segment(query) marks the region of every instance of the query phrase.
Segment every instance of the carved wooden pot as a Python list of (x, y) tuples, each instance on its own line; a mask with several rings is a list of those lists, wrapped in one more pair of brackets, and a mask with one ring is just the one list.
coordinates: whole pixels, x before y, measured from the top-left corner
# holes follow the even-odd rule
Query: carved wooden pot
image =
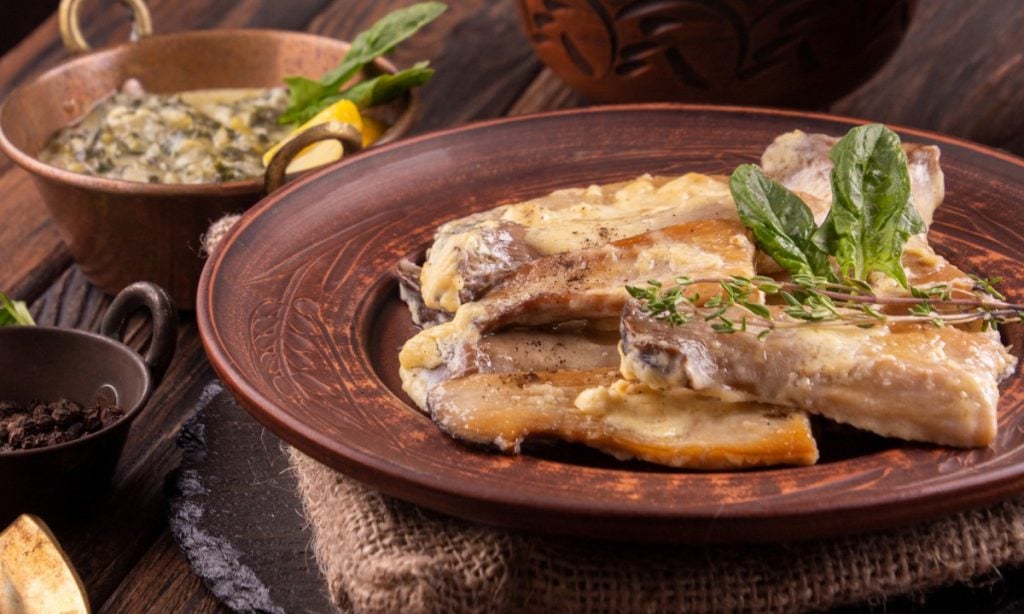
[(600, 102), (689, 101), (808, 108), (822, 107), (854, 89), (878, 70), (899, 44), (914, 12), (915, 0), (518, 0), (521, 19), (538, 56), (566, 82), (587, 98)]

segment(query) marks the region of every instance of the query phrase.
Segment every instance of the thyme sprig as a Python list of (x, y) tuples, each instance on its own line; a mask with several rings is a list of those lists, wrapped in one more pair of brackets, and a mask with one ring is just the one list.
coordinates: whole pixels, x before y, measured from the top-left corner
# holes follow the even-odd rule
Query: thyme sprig
[[(641, 303), (641, 308), (653, 317), (674, 326), (686, 325), (698, 318), (708, 322), (714, 331), (726, 334), (756, 329), (761, 340), (773, 330), (803, 326), (855, 326), (868, 328), (882, 324), (903, 323), (928, 323), (939, 326), (980, 322), (984, 331), (1006, 322), (1024, 322), (1024, 304), (1009, 303), (995, 287), (1002, 279), (973, 278), (975, 286), (970, 290), (942, 284), (920, 288), (911, 287), (911, 297), (876, 295), (871, 287), (859, 280), (836, 280), (810, 275), (794, 275), (791, 281), (780, 281), (764, 276), (745, 277), (739, 276), (698, 278), (678, 277), (674, 286), (664, 288), (661, 282), (652, 279), (645, 287), (627, 286), (627, 292)], [(716, 284), (722, 289), (718, 295), (704, 300), (697, 292), (687, 293), (688, 289), (697, 284)], [(781, 299), (776, 313), (763, 299), (773, 295)], [(906, 313), (886, 314), (880, 309), (887, 306), (904, 307)]]
[[(850, 326), (871, 327), (889, 323), (929, 323), (940, 326), (980, 321), (984, 331), (1006, 322), (1024, 322), (1024, 305), (1010, 303), (996, 287), (1003, 279), (974, 277), (971, 289), (944, 284), (921, 287), (911, 287), (901, 259), (908, 238), (927, 230), (912, 203), (907, 159), (897, 134), (879, 124), (854, 127), (828, 153), (833, 165), (829, 180), (833, 198), (827, 218), (819, 226), (803, 198), (769, 177), (755, 165), (740, 165), (730, 176), (730, 188), (740, 221), (750, 230), (758, 249), (772, 258), (791, 278), (786, 282), (763, 276), (746, 277), (676, 278), (676, 285), (664, 289), (659, 281), (650, 281), (647, 287), (626, 287), (630, 295), (641, 302), (642, 310), (672, 325), (684, 325), (701, 318), (720, 334), (756, 329), (762, 339), (774, 329), (802, 326)], [(908, 296), (878, 295), (868, 279), (886, 275), (908, 291)], [(716, 284), (722, 290), (706, 300), (688, 289), (696, 284)], [(775, 297), (774, 305), (765, 304), (765, 297)]]

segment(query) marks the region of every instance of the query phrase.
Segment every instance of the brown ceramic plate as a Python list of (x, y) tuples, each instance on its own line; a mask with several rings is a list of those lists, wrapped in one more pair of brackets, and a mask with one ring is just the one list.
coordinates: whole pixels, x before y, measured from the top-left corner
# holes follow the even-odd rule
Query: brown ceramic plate
[[(795, 129), (842, 134), (856, 121), (822, 115), (739, 108), (651, 105), (590, 109), (489, 122), (417, 138), (369, 152), (285, 188), (249, 211), (207, 265), (200, 284), (197, 313), (202, 337), (214, 367), (248, 410), (283, 439), (319, 460), (385, 493), (460, 517), (507, 527), (589, 537), (700, 542), (775, 541), (841, 534), (888, 527), (992, 502), (1024, 491), (1024, 384), (1018, 374), (1003, 388), (997, 441), (989, 448), (969, 451), (899, 442), (844, 432), (823, 434), (824, 461), (814, 467), (723, 473), (669, 471), (641, 463), (620, 463), (572, 446), (538, 447), (535, 455), (509, 457), (472, 449), (445, 436), (402, 394), (397, 374), (397, 350), (414, 331), (390, 273), (399, 258), (424, 250), (438, 224), (474, 211), (547, 193), (557, 188), (622, 180), (644, 173), (675, 174), (690, 170), (728, 174), (739, 163), (754, 162), (776, 134)], [(938, 250), (966, 269), (1008, 277), (1007, 290), (1019, 300), (1024, 294), (1020, 263), (1024, 257), (1024, 160), (938, 134), (902, 129), (903, 138), (941, 146), (948, 194), (931, 233)], [(1021, 348), (1024, 335), (1011, 327), (1007, 341)]]

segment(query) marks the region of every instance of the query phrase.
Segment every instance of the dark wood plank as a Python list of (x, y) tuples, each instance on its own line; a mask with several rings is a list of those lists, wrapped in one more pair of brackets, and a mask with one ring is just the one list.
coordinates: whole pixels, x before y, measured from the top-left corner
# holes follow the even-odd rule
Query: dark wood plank
[[(257, 28), (302, 29), (331, 0), (294, 0), (284, 3), (271, 0), (249, 0), (245, 2), (234, 2), (230, 0), (198, 0), (192, 1), (152, 0), (147, 3), (151, 10), (156, 35), (197, 29), (250, 27)], [(55, 13), (0, 59), (0, 98), (4, 98), (13, 88), (45, 70), (71, 58), (71, 54), (62, 47)], [(127, 41), (130, 23), (125, 12), (102, 2), (84, 2), (81, 12), (81, 26), (84, 35), (97, 49)], [(0, 171), (9, 168), (12, 163), (0, 154)]]
[(95, 604), (103, 603), (138, 561), (153, 540), (166, 531), (164, 477), (178, 465), (181, 453), (174, 444), (174, 438), (203, 391), (204, 384), (213, 377), (200, 348), (194, 325), (185, 324), (179, 336), (180, 351), (165, 381), (134, 425), (106, 501), (94, 511), (86, 529), (78, 528), (62, 531), (60, 526), (55, 528), (69, 555), (75, 563)]
[[(54, 518), (54, 527), (87, 586), (93, 605), (104, 604), (100, 610), (117, 612), (162, 611), (222, 612), (226, 611), (192, 572), (166, 529), (164, 489), (164, 475), (178, 465), (180, 457), (173, 438), (189, 413), (196, 397), (195, 384), (205, 385), (212, 377), (196, 341), (195, 325), (186, 321), (179, 336), (179, 354), (168, 373), (168, 382), (177, 382), (177, 388), (161, 387), (146, 411), (147, 417), (134, 425), (111, 490), (101, 508), (82, 518)], [(80, 271), (72, 265), (31, 307), (39, 324), (97, 331), (110, 299), (85, 281)], [(139, 349), (149, 328), (136, 321), (129, 326), (128, 339), (130, 345)], [(192, 390), (190, 395), (180, 393), (183, 388)]]
[[(155, 32), (159, 34), (218, 27), (274, 27), (282, 29), (302, 29), (330, 0), (296, 0), (284, 3), (267, 0), (251, 0), (241, 3), (228, 0), (203, 0), (176, 2), (172, 0), (154, 0), (147, 3), (152, 13)], [(13, 88), (45, 70), (71, 58), (71, 54), (64, 49), (60, 37), (55, 13), (0, 59), (0, 98), (6, 97)], [(97, 48), (114, 45), (127, 40), (130, 26), (126, 13), (103, 2), (86, 2), (81, 9), (81, 25), (84, 36)], [(13, 166), (5, 156), (0, 155), (0, 170), (5, 170)]]
[[(192, 322), (182, 325), (179, 354), (146, 414), (134, 428), (107, 504), (85, 519), (85, 528), (55, 527), (82, 573), (94, 602), (106, 611), (219, 611), (219, 607), (188, 567), (165, 531), (163, 477), (180, 459), (172, 440), (212, 374), (204, 358)], [(903, 47), (879, 76), (835, 107), (838, 112), (943, 130), (1020, 151), (1024, 150), (1024, 121), (1019, 102), (1021, 49), (1015, 38), (990, 33), (1020, 31), (1022, 17), (1014, 3), (986, 0), (969, 4), (937, 1), (919, 4), (919, 15)], [(504, 114), (521, 114), (574, 105), (579, 101), (553, 74), (541, 70), (518, 26), (512, 0), (454, 0), (448, 14), (397, 50), (393, 59), (402, 67), (420, 59), (431, 59), (440, 73), (424, 91), (424, 114), (416, 130), (420, 132)], [(52, 287), (46, 288), (67, 267), (68, 259), (26, 175), (0, 156), (0, 246), (0, 287), (36, 300), (32, 308), (41, 321), (94, 330), (109, 300), (86, 284), (76, 268), (67, 269)], [(284, 3), (273, 0), (154, 0), (151, 4), (158, 33), (213, 27), (263, 27), (302, 28), (347, 39), (392, 8), (410, 3), (405, 0), (304, 0)], [(16, 83), (68, 57), (60, 46), (53, 17), (0, 60), (0, 97)], [(124, 14), (97, 1), (85, 3), (84, 31), (91, 41), (120, 41), (128, 34)]]
[[(47, 518), (78, 570), (94, 604), (104, 603), (158, 537), (166, 533), (164, 478), (180, 462), (180, 452), (174, 443), (175, 436), (202, 395), (204, 387), (214, 376), (203, 353), (194, 322), (187, 315), (179, 329), (178, 350), (163, 382), (133, 426), (109, 491), (93, 508), (69, 509), (66, 515)], [(72, 266), (31, 307), (40, 324), (96, 330), (110, 300), (87, 282), (77, 267)], [(141, 346), (147, 327), (135, 325), (129, 333), (129, 345)]]
[(166, 532), (161, 535), (130, 572), (120, 587), (98, 611), (107, 614), (132, 614), (140, 612), (189, 612), (193, 614), (207, 614), (228, 612), (205, 587), (199, 577), (192, 573), (170, 535)]
[[(158, 603), (170, 610), (193, 606), (201, 611), (214, 611), (215, 605), (167, 538), (163, 477), (177, 466), (181, 455), (172, 441), (212, 375), (199, 343), (193, 322), (183, 323), (179, 335), (179, 352), (163, 384), (133, 428), (109, 495), (97, 509), (49, 520), (81, 574), (94, 604), (105, 604), (108, 611), (134, 611), (141, 604)], [(12, 215), (14, 222), (0, 229), (0, 237), (19, 254), (0, 270), (0, 281), (24, 298), (39, 295), (32, 308), (40, 323), (96, 330), (110, 299), (90, 286), (76, 267), (67, 268), (68, 259), (25, 173), (10, 167), (0, 175), (0, 189), (7, 188), (0, 212)], [(461, 84), (456, 74), (425, 113), (437, 122), (460, 122), (499, 114), (509, 107), (539, 68), (524, 40), (505, 46), (510, 53), (493, 55), (496, 65), (510, 68), (489, 87), (489, 93), (469, 111), (463, 102), (475, 98), (475, 88), (482, 87), (483, 73)], [(447, 17), (452, 21), (423, 37), (404, 58), (408, 63), (430, 56), (442, 70), (461, 72), (470, 62), (450, 48), (453, 31), (458, 28), (457, 45), (469, 40), (479, 54), (490, 36), (519, 36), (513, 20), (512, 3), (457, 2)], [(198, 12), (199, 3), (188, 3), (172, 15), (184, 28), (215, 25), (282, 25), (279, 3), (246, 2), (242, 3), (209, 2)], [(51, 20), (0, 62), (0, 84), (11, 84), (64, 57), (62, 50), (50, 44), (57, 33)], [(352, 12), (354, 2), (335, 2), (330, 14), (316, 21), (323, 33), (350, 37), (392, 7), (358, 2), (372, 9)], [(115, 39), (126, 30), (122, 15), (88, 16), (86, 33), (92, 40)], [(170, 2), (154, 3), (154, 18), (160, 31), (160, 15), (168, 15)], [(166, 596), (167, 591), (182, 592), (182, 598)], [(458, 93), (456, 103), (445, 96)], [(493, 21), (498, 27), (481, 28)]]
[(19, 169), (10, 169), (0, 174), (0, 221), (0, 290), (9, 291), (15, 298), (32, 299), (39, 295), (48, 283), (70, 263), (70, 258), (32, 183), (29, 175)]
[(69, 328), (98, 332), (102, 316), (111, 300), (85, 280), (84, 275), (74, 266), (69, 266), (30, 307), (36, 321), (39, 325)]
[(544, 68), (535, 78), (508, 111), (506, 115), (513, 116), (531, 114), (550, 110), (570, 108), (584, 105), (585, 101), (565, 84), (549, 69)]
[[(248, 0), (241, 2), (234, 0), (149, 0), (148, 5), (152, 15), (155, 34), (164, 34), (199, 29), (222, 28), (256, 28), (303, 29), (331, 0), (291, 0), (284, 2), (273, 0)], [(0, 97), (6, 96), (10, 89), (43, 69), (53, 66), (72, 56), (63, 49), (55, 15), (51, 15), (44, 23), (0, 60)], [(98, 49), (128, 40), (130, 25), (126, 13), (117, 5), (98, 1), (82, 3), (81, 24), (83, 35)]]
[[(27, 173), (16, 167), (0, 153), (0, 192), (4, 197), (0, 202), (0, 243), (3, 247), (0, 262), (0, 289), (5, 289), (18, 298), (33, 299), (68, 265), (70, 259)], [(285, 29), (302, 29), (330, 0), (295, 0), (285, 3), (268, 0), (237, 2), (230, 0), (212, 0), (185, 2), (170, 0), (149, 1), (157, 32), (172, 32), (211, 27), (273, 27)], [(0, 97), (5, 97), (11, 89), (35, 74), (71, 57), (61, 46), (55, 15), (51, 17), (9, 53), (0, 58)], [(111, 10), (105, 2), (86, 2), (82, 11), (82, 28), (87, 38), (99, 45), (126, 40), (129, 21), (121, 10)]]
[(917, 3), (918, 9), (905, 40), (891, 61), (867, 84), (834, 106), (835, 112), (948, 133), (1024, 155), (1024, 50), (1019, 33), (1024, 30), (1024, 12), (1020, 3), (1001, 0), (981, 0), (969, 2), (931, 0)]

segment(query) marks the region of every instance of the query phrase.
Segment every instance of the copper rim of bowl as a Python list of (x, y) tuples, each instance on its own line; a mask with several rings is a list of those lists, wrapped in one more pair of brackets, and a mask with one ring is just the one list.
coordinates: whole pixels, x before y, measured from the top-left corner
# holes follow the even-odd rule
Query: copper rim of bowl
[[(236, 195), (263, 192), (264, 176), (244, 180), (218, 183), (178, 184), (134, 182), (78, 173), (47, 164), (17, 147), (9, 140), (4, 130), (2, 120), (7, 103), (6, 99), (0, 106), (0, 149), (20, 166), (31, 172), (59, 182), (90, 190), (108, 193), (128, 193), (147, 196), (185, 196)], [(115, 56), (133, 48), (158, 44), (169, 39), (197, 40), (245, 35), (265, 36), (269, 38), (302, 38), (338, 46), (340, 52), (349, 49), (350, 42), (303, 32), (267, 29), (218, 29), (214, 30), (185, 32), (148, 37), (135, 42), (127, 42), (81, 55), (49, 69), (14, 89), (7, 98), (12, 98), (28, 85), (51, 77), (55, 73)], [(374, 145), (383, 145), (396, 139), (408, 130), (415, 118), (419, 107), (419, 97), (416, 90), (411, 90), (407, 98), (408, 102), (398, 119)], [(380, 71), (393, 73), (398, 69), (385, 58), (377, 58), (370, 64)]]
[[(99, 437), (124, 423), (130, 423), (149, 402), (154, 391), (153, 379), (141, 356), (119, 341), (88, 331), (40, 326), (25, 327), (26, 334), (33, 334), (41, 332), (44, 334), (65, 333), (84, 335), (104, 344), (113, 351), (131, 354), (133, 361), (140, 365), (145, 376), (145, 384), (139, 401), (127, 411), (118, 406), (125, 414), (109, 425), (73, 440), (36, 448), (6, 451), (0, 451), (0, 458), (24, 458), (43, 455), (85, 444), (90, 441)], [(13, 330), (23, 330), (17, 327)]]

